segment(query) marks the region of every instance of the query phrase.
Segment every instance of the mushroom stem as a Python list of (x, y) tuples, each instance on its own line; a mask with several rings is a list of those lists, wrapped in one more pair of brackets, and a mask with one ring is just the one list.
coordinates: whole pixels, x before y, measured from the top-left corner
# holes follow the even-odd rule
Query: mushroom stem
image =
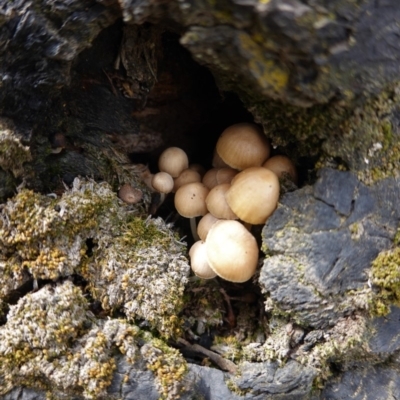
[(190, 218), (190, 226), (192, 235), (195, 242), (199, 240), (200, 240), (200, 238), (197, 233), (197, 226), (196, 219), (197, 218), (194, 217)]
[(159, 208), (163, 203), (166, 197), (166, 194), (164, 193), (157, 192), (153, 192), (151, 199), (151, 205), (150, 203), (148, 214), (154, 216)]

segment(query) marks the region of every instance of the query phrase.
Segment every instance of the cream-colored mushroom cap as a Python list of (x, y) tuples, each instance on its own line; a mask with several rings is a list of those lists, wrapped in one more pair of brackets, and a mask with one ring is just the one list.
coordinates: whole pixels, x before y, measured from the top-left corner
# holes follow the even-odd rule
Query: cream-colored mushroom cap
[(225, 163), (234, 169), (243, 170), (250, 167), (256, 166), (260, 166), (268, 159), (270, 152), (270, 146), (267, 139), (259, 127), (253, 124), (247, 123), (240, 123), (228, 127), (220, 136), (216, 145), (216, 150), (218, 154)]
[(157, 172), (153, 177), (151, 183), (153, 188), (158, 192), (166, 194), (171, 192), (174, 186), (174, 181), (172, 177), (172, 176), (165, 172)]
[(206, 205), (205, 200), (210, 190), (203, 184), (199, 182), (194, 182), (181, 186), (176, 192), (174, 201), (176, 209), (180, 215), (187, 218), (191, 218), (204, 215), (208, 213)]
[(241, 283), (249, 280), (254, 274), (257, 268), (259, 251), (256, 240), (240, 222), (231, 220), (220, 220), (213, 225), (208, 234), (206, 241), (207, 258), (210, 266), (218, 276), (228, 281)]
[(214, 150), (212, 162), (212, 166), (215, 168), (229, 167), (221, 158), (217, 152), (215, 148)]
[(236, 215), (232, 210), (228, 204), (226, 200), (226, 193), (229, 189), (231, 185), (229, 183), (225, 183), (216, 186), (211, 189), (206, 199), (206, 203), (208, 211), (215, 217), (221, 219), (239, 219)]
[(233, 168), (227, 167), (223, 167), (221, 168), (213, 168), (207, 171), (203, 177), (202, 182), (210, 189), (211, 189), (220, 184), (226, 183), (230, 183), (234, 177), (239, 172)]
[(205, 168), (200, 164), (196, 163), (189, 165), (189, 169), (193, 170), (199, 173), (202, 178), (206, 172)]
[(189, 165), (187, 154), (181, 149), (177, 147), (168, 148), (160, 155), (158, 165), (160, 171), (168, 173), (174, 178), (178, 177), (183, 170), (188, 168), (188, 163)]
[(199, 222), (197, 226), (197, 233), (201, 240), (205, 241), (209, 231), (215, 222), (217, 222), (219, 219), (215, 217), (210, 213), (208, 213), (202, 217)]
[(286, 174), (292, 182), (297, 183), (297, 171), (295, 166), (293, 162), (287, 157), (283, 155), (277, 155), (268, 159), (262, 166), (270, 170), (276, 174), (280, 178), (284, 177)]
[(173, 192), (176, 192), (179, 188), (180, 187), (188, 183), (197, 182), (201, 182), (201, 175), (196, 171), (189, 168), (182, 171), (180, 175), (176, 178), (174, 180)]
[(279, 181), (276, 175), (271, 171), (262, 167), (252, 167), (240, 172), (232, 181), (230, 189), (226, 192), (226, 199), (233, 212), (242, 220), (254, 225), (265, 223), (267, 219), (273, 212), (276, 208), (279, 197)]
[(194, 243), (191, 248), (189, 252), (190, 260), (190, 264), (192, 269), (196, 276), (205, 279), (211, 279), (217, 276), (215, 272), (214, 272), (209, 265), (206, 253), (206, 247), (205, 242), (200, 240)]

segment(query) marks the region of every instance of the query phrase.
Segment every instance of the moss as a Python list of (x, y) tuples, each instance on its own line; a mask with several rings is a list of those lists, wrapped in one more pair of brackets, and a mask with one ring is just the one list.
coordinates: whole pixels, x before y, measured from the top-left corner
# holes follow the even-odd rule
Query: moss
[(170, 347), (160, 339), (154, 339), (142, 347), (141, 352), (147, 363), (147, 368), (153, 372), (155, 376), (156, 384), (157, 388), (161, 395), (161, 399), (173, 400), (181, 398), (179, 397), (185, 389), (183, 379), (187, 372), (187, 363), (179, 351)]
[(244, 390), (239, 388), (236, 384), (232, 379), (230, 379), (226, 381), (226, 384), (229, 390), (239, 396), (246, 396), (246, 394), (251, 393), (251, 389)]
[[(183, 305), (183, 293), (190, 267), (182, 253), (187, 249), (161, 219), (142, 219), (138, 210), (121, 202), (106, 182), (98, 184), (91, 180), (76, 179), (72, 189), (65, 192), (61, 198), (53, 199), (26, 189), (22, 190), (3, 207), (0, 214), (0, 293), (3, 298), (30, 278), (54, 280), (74, 274), (79, 274), (88, 281), (88, 287), (94, 299), (99, 300), (105, 310), (111, 313), (118, 309), (124, 311), (130, 320), (141, 318), (166, 337), (180, 334), (181, 319), (177, 317)], [(89, 240), (91, 248), (87, 246)]]
[(83, 398), (92, 399), (104, 398), (107, 388), (111, 383), (115, 366), (114, 354), (116, 349), (121, 349), (127, 354), (128, 360), (134, 360), (137, 349), (135, 339), (139, 332), (138, 328), (131, 326), (120, 320), (96, 321), (89, 310), (89, 306), (81, 290), (69, 281), (54, 287), (47, 286), (37, 292), (23, 297), (15, 306), (11, 306), (7, 323), (0, 328), (0, 377), (4, 382), (0, 390), (0, 394), (6, 394), (12, 387), (20, 385), (49, 391), (54, 398), (68, 394), (73, 395), (83, 394)]
[(373, 285), (377, 287), (377, 291), (371, 299), (370, 304), (370, 311), (372, 315), (381, 316), (388, 314), (390, 311), (390, 305), (400, 306), (400, 248), (396, 247), (395, 249), (381, 252), (373, 262), (370, 273), (370, 280)]
[(9, 171), (16, 177), (22, 176), (24, 172), (24, 163), (32, 160), (32, 159), (29, 147), (22, 144), (21, 139), (17, 136), (15, 128), (11, 122), (5, 119), (0, 119), (0, 167), (5, 171)]
[(393, 131), (393, 122), (391, 118), (396, 114), (399, 92), (395, 84), (391, 86), (376, 97), (371, 97), (367, 99), (355, 99), (344, 102), (332, 102), (328, 104), (315, 106), (307, 109), (286, 105), (270, 100), (259, 100), (243, 95), (243, 100), (255, 117), (256, 121), (262, 124), (267, 135), (275, 145), (285, 147), (288, 155), (295, 160), (301, 157), (315, 157), (317, 166), (321, 167), (334, 164), (342, 168), (354, 171), (363, 182), (369, 184), (389, 176), (397, 176), (400, 166), (400, 143)]

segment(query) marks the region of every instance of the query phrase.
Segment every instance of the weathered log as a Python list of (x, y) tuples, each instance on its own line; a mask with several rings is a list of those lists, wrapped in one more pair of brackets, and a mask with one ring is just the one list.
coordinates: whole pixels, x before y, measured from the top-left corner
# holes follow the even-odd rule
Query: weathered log
[[(0, 398), (43, 399), (47, 392), (58, 398), (107, 398), (140, 399), (175, 398), (234, 399), (351, 398), (356, 391), (368, 399), (387, 398), (399, 391), (398, 371), (399, 255), (399, 105), (400, 49), (398, 43), (400, 11), (395, 0), (323, 1), (285, 0), (210, 2), (196, 1), (62, 1), (4, 2), (0, 11), (0, 157), (0, 255)], [(153, 169), (159, 152), (168, 145), (182, 146), (195, 161), (210, 163), (216, 138), (226, 125), (255, 118), (278, 151), (290, 155), (299, 167), (301, 188), (284, 193), (277, 209), (263, 228), (264, 263), (252, 286), (257, 300), (234, 304), (235, 314), (221, 329), (226, 300), (214, 282), (202, 285), (185, 281), (188, 269), (182, 244), (162, 220), (146, 220), (153, 199), (141, 177), (145, 163)], [(209, 362), (195, 350), (211, 346), (208, 355), (218, 351), (218, 360), (231, 359), (239, 366), (235, 375), (199, 364)], [(116, 189), (126, 182), (144, 192), (141, 206), (125, 206), (116, 198)], [(197, 344), (181, 348), (179, 335)], [(188, 290), (183, 306), (183, 286)]]

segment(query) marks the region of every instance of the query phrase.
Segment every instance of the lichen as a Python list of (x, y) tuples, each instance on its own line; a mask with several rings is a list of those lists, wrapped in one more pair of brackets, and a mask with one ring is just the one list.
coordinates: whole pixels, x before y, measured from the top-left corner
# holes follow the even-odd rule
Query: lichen
[(390, 306), (393, 305), (400, 306), (400, 246), (393, 249), (384, 251), (379, 254), (373, 262), (370, 272), (370, 281), (374, 288), (374, 293), (370, 301), (370, 311), (372, 315), (379, 316), (387, 315), (390, 311)]
[(61, 398), (67, 394), (82, 394), (84, 398), (91, 399), (107, 398), (107, 388), (111, 383), (115, 366), (114, 356), (118, 350), (127, 355), (128, 360), (134, 360), (139, 353), (135, 341), (140, 329), (121, 320), (96, 320), (89, 310), (89, 305), (81, 289), (68, 281), (55, 286), (48, 285), (38, 291), (21, 298), (15, 306), (10, 306), (7, 323), (0, 327), (0, 394), (4, 394), (14, 387), (20, 385), (49, 391), (54, 398)]
[(187, 365), (185, 360), (178, 350), (172, 348), (167, 345), (161, 340), (157, 339), (154, 339), (150, 342), (145, 344), (140, 351), (147, 364), (147, 368), (154, 372), (155, 378), (156, 386), (163, 399), (168, 400), (175, 400), (180, 398), (180, 396), (185, 389), (183, 379), (187, 372)]
[(369, 184), (389, 176), (397, 176), (400, 169), (400, 141), (394, 131), (392, 119), (398, 109), (399, 87), (395, 85), (381, 92), (379, 96), (371, 97), (366, 100), (355, 99), (348, 103), (335, 102), (306, 109), (285, 105), (269, 100), (259, 100), (243, 97), (244, 102), (255, 117), (256, 121), (262, 124), (267, 135), (272, 141), (275, 146), (285, 147), (287, 154), (294, 160), (304, 157), (314, 161), (315, 165), (320, 168), (334, 164), (337, 168), (350, 170), (356, 173), (362, 182)]
[(97, 183), (92, 180), (75, 179), (72, 189), (66, 191), (61, 198), (55, 199), (24, 189), (2, 206), (0, 217), (0, 298), (4, 297), (30, 278), (54, 280), (76, 274), (85, 278), (93, 298), (100, 301), (107, 312), (121, 309), (131, 321), (139, 317), (166, 337), (179, 334), (181, 322), (177, 316), (182, 306), (183, 293), (189, 271), (187, 260), (182, 254), (186, 247), (160, 218), (143, 220), (136, 209), (122, 203), (107, 183)]
[(24, 164), (32, 159), (29, 147), (22, 144), (20, 137), (16, 133), (15, 126), (8, 120), (1, 118), (0, 121), (0, 167), (5, 171), (9, 171), (16, 177), (22, 176), (24, 172)]
[(81, 273), (89, 282), (89, 288), (94, 298), (100, 300), (104, 309), (110, 311), (117, 308), (122, 308), (129, 319), (139, 318), (146, 320), (151, 327), (155, 328), (164, 336), (178, 336), (181, 332), (181, 321), (178, 317), (179, 312), (183, 305), (183, 294), (189, 271), (187, 260), (183, 255), (185, 247), (172, 232), (161, 218), (144, 220), (134, 217), (124, 223), (121, 227), (120, 235), (107, 243), (98, 242), (92, 258), (85, 266)]

